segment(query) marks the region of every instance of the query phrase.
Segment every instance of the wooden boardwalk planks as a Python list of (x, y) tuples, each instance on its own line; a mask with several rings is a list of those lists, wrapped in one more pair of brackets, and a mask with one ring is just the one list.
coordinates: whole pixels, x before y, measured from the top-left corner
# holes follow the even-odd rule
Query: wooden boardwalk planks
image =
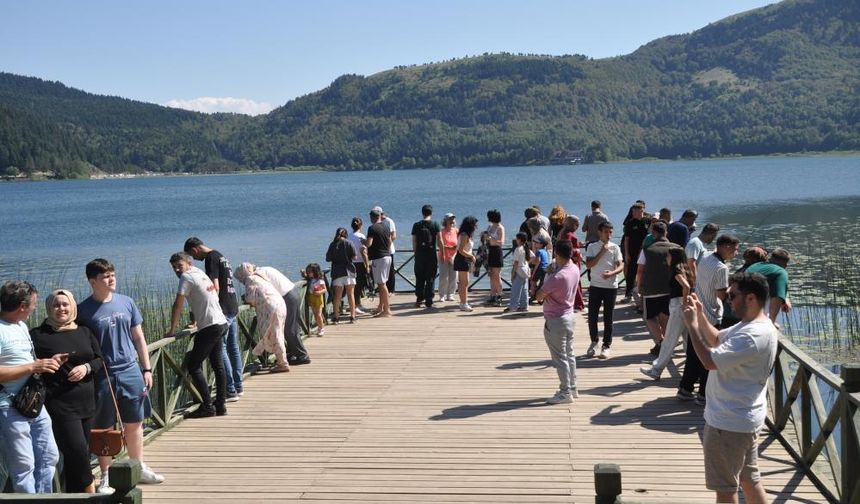
[[(163, 485), (143, 487), (146, 503), (204, 501), (208, 503), (273, 502), (502, 502), (523, 503), (594, 502), (593, 465), (599, 462), (614, 462), (622, 466), (625, 494), (650, 502), (662, 502), (666, 497), (689, 502), (713, 502), (712, 494), (704, 489), (700, 436), (702, 407), (674, 400), (678, 369), (656, 384), (640, 375), (650, 343), (640, 320), (627, 304), (618, 307), (612, 360), (579, 359), (577, 376), (581, 397), (571, 405), (547, 406), (542, 402), (557, 388), (557, 376), (548, 359), (538, 307), (528, 314), (502, 316), (500, 308), (478, 308), (471, 314), (459, 312), (453, 302), (432, 311), (411, 308), (412, 295), (398, 294), (394, 299), (397, 316), (389, 319), (366, 319), (327, 328), (326, 336), (306, 342), (314, 362), (285, 374), (256, 376), (247, 381), (241, 402), (228, 404), (229, 416), (186, 421), (157, 439), (146, 448), (147, 462), (168, 479)], [(793, 465), (779, 443), (765, 435), (761, 462), (768, 494), (778, 502), (823, 502), (817, 490)], [(585, 318), (577, 318), (575, 350), (584, 354), (588, 339)]]

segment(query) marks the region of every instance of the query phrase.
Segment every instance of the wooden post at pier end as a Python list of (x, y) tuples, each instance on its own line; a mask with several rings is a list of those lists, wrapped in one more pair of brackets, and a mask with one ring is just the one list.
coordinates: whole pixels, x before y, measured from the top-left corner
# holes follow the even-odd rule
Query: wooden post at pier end
[[(860, 473), (857, 469), (860, 464), (860, 433), (856, 429), (855, 418), (858, 408), (846, 395), (841, 423), (842, 457), (842, 489), (840, 502), (844, 503), (856, 502), (860, 495), (852, 495), (856, 492), (860, 492)], [(843, 381), (843, 387), (842, 394), (860, 393), (860, 365), (856, 364), (842, 365), (841, 372), (841, 377)]]
[(595, 504), (614, 504), (618, 496), (622, 493), (621, 470), (619, 465), (606, 463), (594, 464), (594, 478), (596, 495)]

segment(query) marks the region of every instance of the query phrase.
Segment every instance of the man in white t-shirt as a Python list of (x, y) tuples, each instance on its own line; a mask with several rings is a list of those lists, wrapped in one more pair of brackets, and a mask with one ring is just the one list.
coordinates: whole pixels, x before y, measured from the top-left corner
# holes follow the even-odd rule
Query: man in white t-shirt
[(702, 303), (695, 294), (690, 296), (684, 308), (684, 318), (691, 335), (690, 340), (695, 351), (705, 368), (711, 371), (707, 392), (703, 441), (706, 487), (716, 492), (717, 502), (737, 502), (737, 489), (742, 486), (746, 501), (750, 503), (767, 502), (757, 463), (758, 449), (758, 432), (764, 423), (767, 410), (767, 385), (777, 351), (777, 330), (763, 309), (768, 295), (768, 283), (761, 274), (744, 272), (732, 275), (726, 298), (741, 322), (720, 331), (713, 325)]
[[(185, 363), (193, 382), (203, 402), (198, 409), (185, 415), (185, 418), (200, 418), (226, 415), (226, 375), (223, 359), (223, 339), (227, 331), (227, 320), (221, 308), (216, 287), (210, 278), (201, 270), (193, 266), (193, 258), (185, 252), (179, 252), (172, 255), (170, 259), (171, 266), (180, 280), (175, 300), (172, 308), (170, 327), (167, 335), (173, 335), (178, 325), (185, 302), (187, 301), (197, 326), (193, 348), (185, 355)], [(216, 388), (216, 399), (213, 407), (208, 381), (202, 369), (202, 364), (207, 358), (215, 376)]]
[(603, 344), (598, 358), (605, 359), (609, 358), (612, 339), (613, 313), (617, 295), (618, 285), (618, 274), (624, 270), (623, 256), (618, 245), (610, 241), (614, 229), (612, 223), (607, 220), (598, 224), (598, 240), (587, 247), (585, 256), (586, 260), (586, 267), (593, 271), (589, 287), (588, 322), (591, 342), (587, 351), (588, 358), (594, 356), (596, 347), (598, 343), (598, 316), (601, 305), (603, 306), (603, 319), (604, 325)]
[(712, 223), (707, 223), (698, 236), (689, 240), (685, 248), (689, 268), (692, 275), (692, 279), (691, 288), (695, 286), (695, 280), (697, 275), (698, 265), (701, 260), (707, 252), (705, 245), (709, 245), (713, 242), (720, 230), (719, 225)]

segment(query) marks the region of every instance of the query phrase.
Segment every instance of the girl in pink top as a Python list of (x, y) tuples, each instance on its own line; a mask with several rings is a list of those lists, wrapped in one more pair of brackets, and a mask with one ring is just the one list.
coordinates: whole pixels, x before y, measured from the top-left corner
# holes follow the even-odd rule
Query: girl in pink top
[(453, 261), (456, 254), (457, 244), (458, 229), (455, 225), (455, 215), (451, 213), (446, 213), (443, 219), (443, 228), (440, 234), (441, 247), (438, 253), (439, 261), (439, 291), (440, 301), (453, 301), (456, 288), (456, 272), (453, 267)]

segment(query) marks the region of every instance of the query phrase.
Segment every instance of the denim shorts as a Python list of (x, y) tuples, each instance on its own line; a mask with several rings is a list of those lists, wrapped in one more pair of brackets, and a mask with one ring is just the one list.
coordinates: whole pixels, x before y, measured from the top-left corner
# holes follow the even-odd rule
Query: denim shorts
[[(151, 406), (148, 394), (146, 390), (142, 374), (139, 367), (135, 365), (120, 371), (110, 370), (110, 377), (123, 423), (135, 423), (140, 422), (151, 415)], [(93, 428), (110, 428), (116, 423), (116, 412), (105, 377), (102, 373), (96, 382), (97, 410), (93, 424)]]

